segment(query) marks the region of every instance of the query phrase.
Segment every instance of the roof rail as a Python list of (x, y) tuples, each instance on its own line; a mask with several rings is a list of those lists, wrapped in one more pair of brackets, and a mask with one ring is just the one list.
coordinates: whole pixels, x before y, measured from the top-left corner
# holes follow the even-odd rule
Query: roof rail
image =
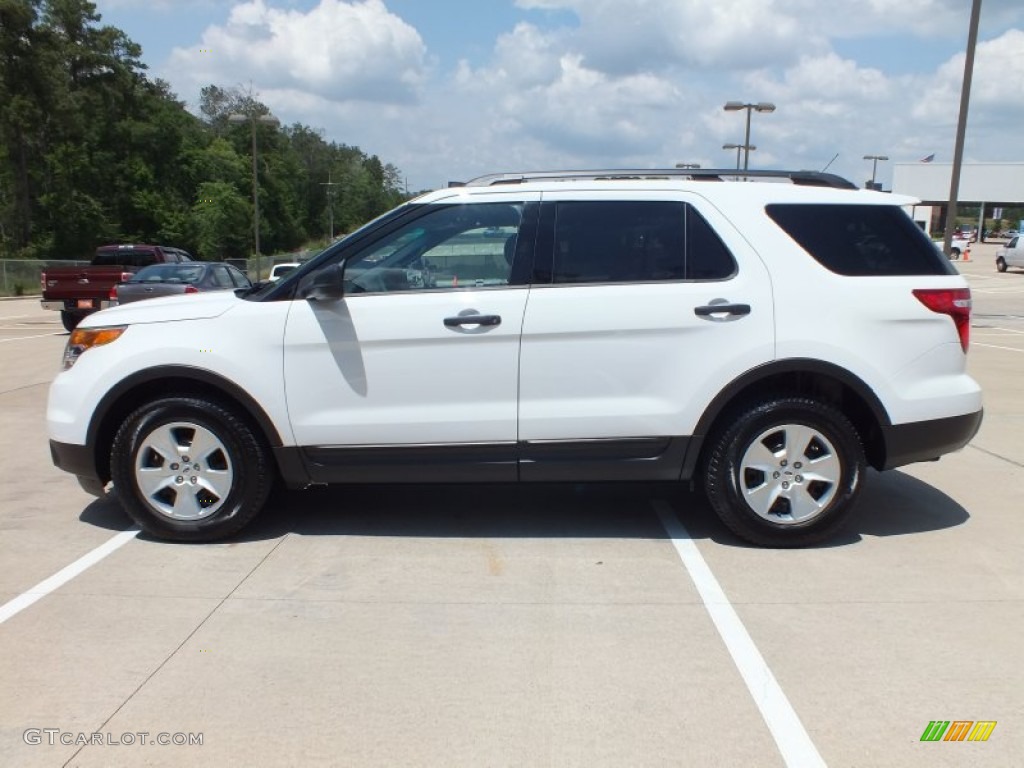
[(464, 186), (489, 186), (525, 183), (530, 181), (615, 180), (657, 179), (680, 178), (701, 181), (750, 180), (773, 179), (788, 180), (795, 185), (829, 187), (844, 189), (859, 189), (856, 185), (846, 179), (834, 174), (812, 171), (712, 169), (612, 169), (501, 173), (482, 176), (465, 182)]

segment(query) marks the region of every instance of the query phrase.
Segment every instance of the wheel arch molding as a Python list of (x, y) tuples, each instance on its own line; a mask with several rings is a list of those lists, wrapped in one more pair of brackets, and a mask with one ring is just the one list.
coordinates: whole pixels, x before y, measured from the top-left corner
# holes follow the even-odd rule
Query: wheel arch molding
[(110, 449), (114, 436), (123, 420), (143, 402), (172, 394), (184, 395), (191, 394), (216, 397), (229, 406), (235, 406), (243, 417), (248, 418), (263, 436), (271, 450), (283, 445), (278, 428), (257, 400), (240, 386), (220, 375), (204, 369), (178, 365), (169, 365), (151, 368), (136, 372), (125, 378), (107, 392), (95, 409), (87, 431), (87, 442), (93, 449), (98, 477), (105, 481), (110, 479)]
[(837, 407), (851, 420), (861, 436), (868, 463), (878, 469), (885, 465), (885, 441), (882, 428), (892, 426), (889, 414), (871, 387), (853, 373), (832, 363), (808, 358), (795, 358), (773, 361), (747, 371), (722, 388), (703, 412), (694, 430), (680, 478), (687, 481), (693, 477), (703, 457), (707, 437), (720, 427), (732, 411), (754, 401), (777, 396), (800, 395), (819, 399)]

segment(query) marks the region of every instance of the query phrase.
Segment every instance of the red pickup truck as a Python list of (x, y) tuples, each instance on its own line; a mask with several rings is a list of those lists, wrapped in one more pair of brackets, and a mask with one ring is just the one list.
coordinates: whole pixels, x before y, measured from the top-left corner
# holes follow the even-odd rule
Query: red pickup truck
[(48, 268), (41, 273), (42, 308), (61, 312), (62, 325), (71, 332), (86, 315), (117, 304), (111, 293), (113, 286), (129, 279), (133, 273), (150, 264), (192, 261), (191, 255), (181, 249), (167, 246), (135, 244), (101, 246), (88, 266)]

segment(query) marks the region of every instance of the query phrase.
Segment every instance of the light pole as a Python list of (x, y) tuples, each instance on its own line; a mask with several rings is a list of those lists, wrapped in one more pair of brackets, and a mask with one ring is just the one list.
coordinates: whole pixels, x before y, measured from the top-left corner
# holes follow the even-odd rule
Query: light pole
[(743, 170), (748, 170), (749, 166), (751, 114), (753, 110), (763, 113), (770, 113), (775, 111), (776, 107), (773, 103), (766, 102), (752, 103), (746, 103), (738, 101), (728, 101), (724, 106), (724, 111), (735, 111), (746, 110), (747, 114), (746, 119), (746, 128), (744, 146), (744, 161)]
[(890, 159), (886, 156), (880, 155), (864, 155), (863, 159), (873, 161), (873, 167), (871, 179), (869, 183), (869, 189), (875, 190), (875, 182), (877, 170), (877, 165), (878, 161), (887, 161)]
[(328, 182), (321, 182), (320, 185), (327, 187), (328, 200), (329, 206), (330, 228), (330, 242), (333, 243), (334, 239), (334, 218), (333, 209), (334, 187), (340, 186), (341, 182), (333, 182), (331, 179), (331, 173), (329, 170), (329, 178)]
[(757, 147), (753, 145), (728, 143), (722, 146), (722, 150), (730, 150), (735, 149), (737, 154), (736, 161), (736, 169), (740, 171), (740, 163), (741, 151), (745, 150), (748, 151), (756, 151)]
[(951, 175), (950, 190), (944, 234), (944, 251), (947, 255), (951, 253), (952, 239), (958, 211), (959, 186), (972, 80), (981, 6), (981, 0), (973, 0), (969, 25), (968, 38), (961, 92), (960, 105)]
[(256, 282), (260, 281), (261, 263), (259, 228), (259, 196), (257, 140), (256, 125), (260, 123), (276, 127), (280, 125), (280, 121), (272, 115), (268, 114), (258, 115), (252, 112), (248, 114), (235, 113), (229, 115), (227, 119), (229, 123), (240, 123), (249, 122), (251, 126), (252, 148), (252, 174), (254, 211), (253, 222), (254, 240), (256, 267)]

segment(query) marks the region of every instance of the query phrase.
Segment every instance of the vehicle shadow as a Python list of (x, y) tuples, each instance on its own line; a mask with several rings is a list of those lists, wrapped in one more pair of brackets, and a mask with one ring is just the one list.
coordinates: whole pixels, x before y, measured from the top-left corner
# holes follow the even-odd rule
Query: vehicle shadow
[[(275, 490), (263, 512), (232, 542), (275, 540), (291, 533), (303, 536), (333, 536), (455, 538), (623, 538), (666, 539), (666, 533), (651, 505), (658, 500), (667, 501), (694, 540), (707, 539), (729, 547), (751, 546), (731, 533), (717, 518), (702, 495), (677, 484), (586, 484), (390, 485), (340, 486), (299, 491)], [(971, 517), (960, 504), (933, 486), (899, 471), (880, 473), (871, 470), (854, 513), (840, 533), (817, 547), (849, 546), (869, 537), (908, 535), (951, 528), (965, 523)], [(133, 525), (112, 493), (89, 504), (79, 516), (83, 523), (111, 530), (124, 530)]]

